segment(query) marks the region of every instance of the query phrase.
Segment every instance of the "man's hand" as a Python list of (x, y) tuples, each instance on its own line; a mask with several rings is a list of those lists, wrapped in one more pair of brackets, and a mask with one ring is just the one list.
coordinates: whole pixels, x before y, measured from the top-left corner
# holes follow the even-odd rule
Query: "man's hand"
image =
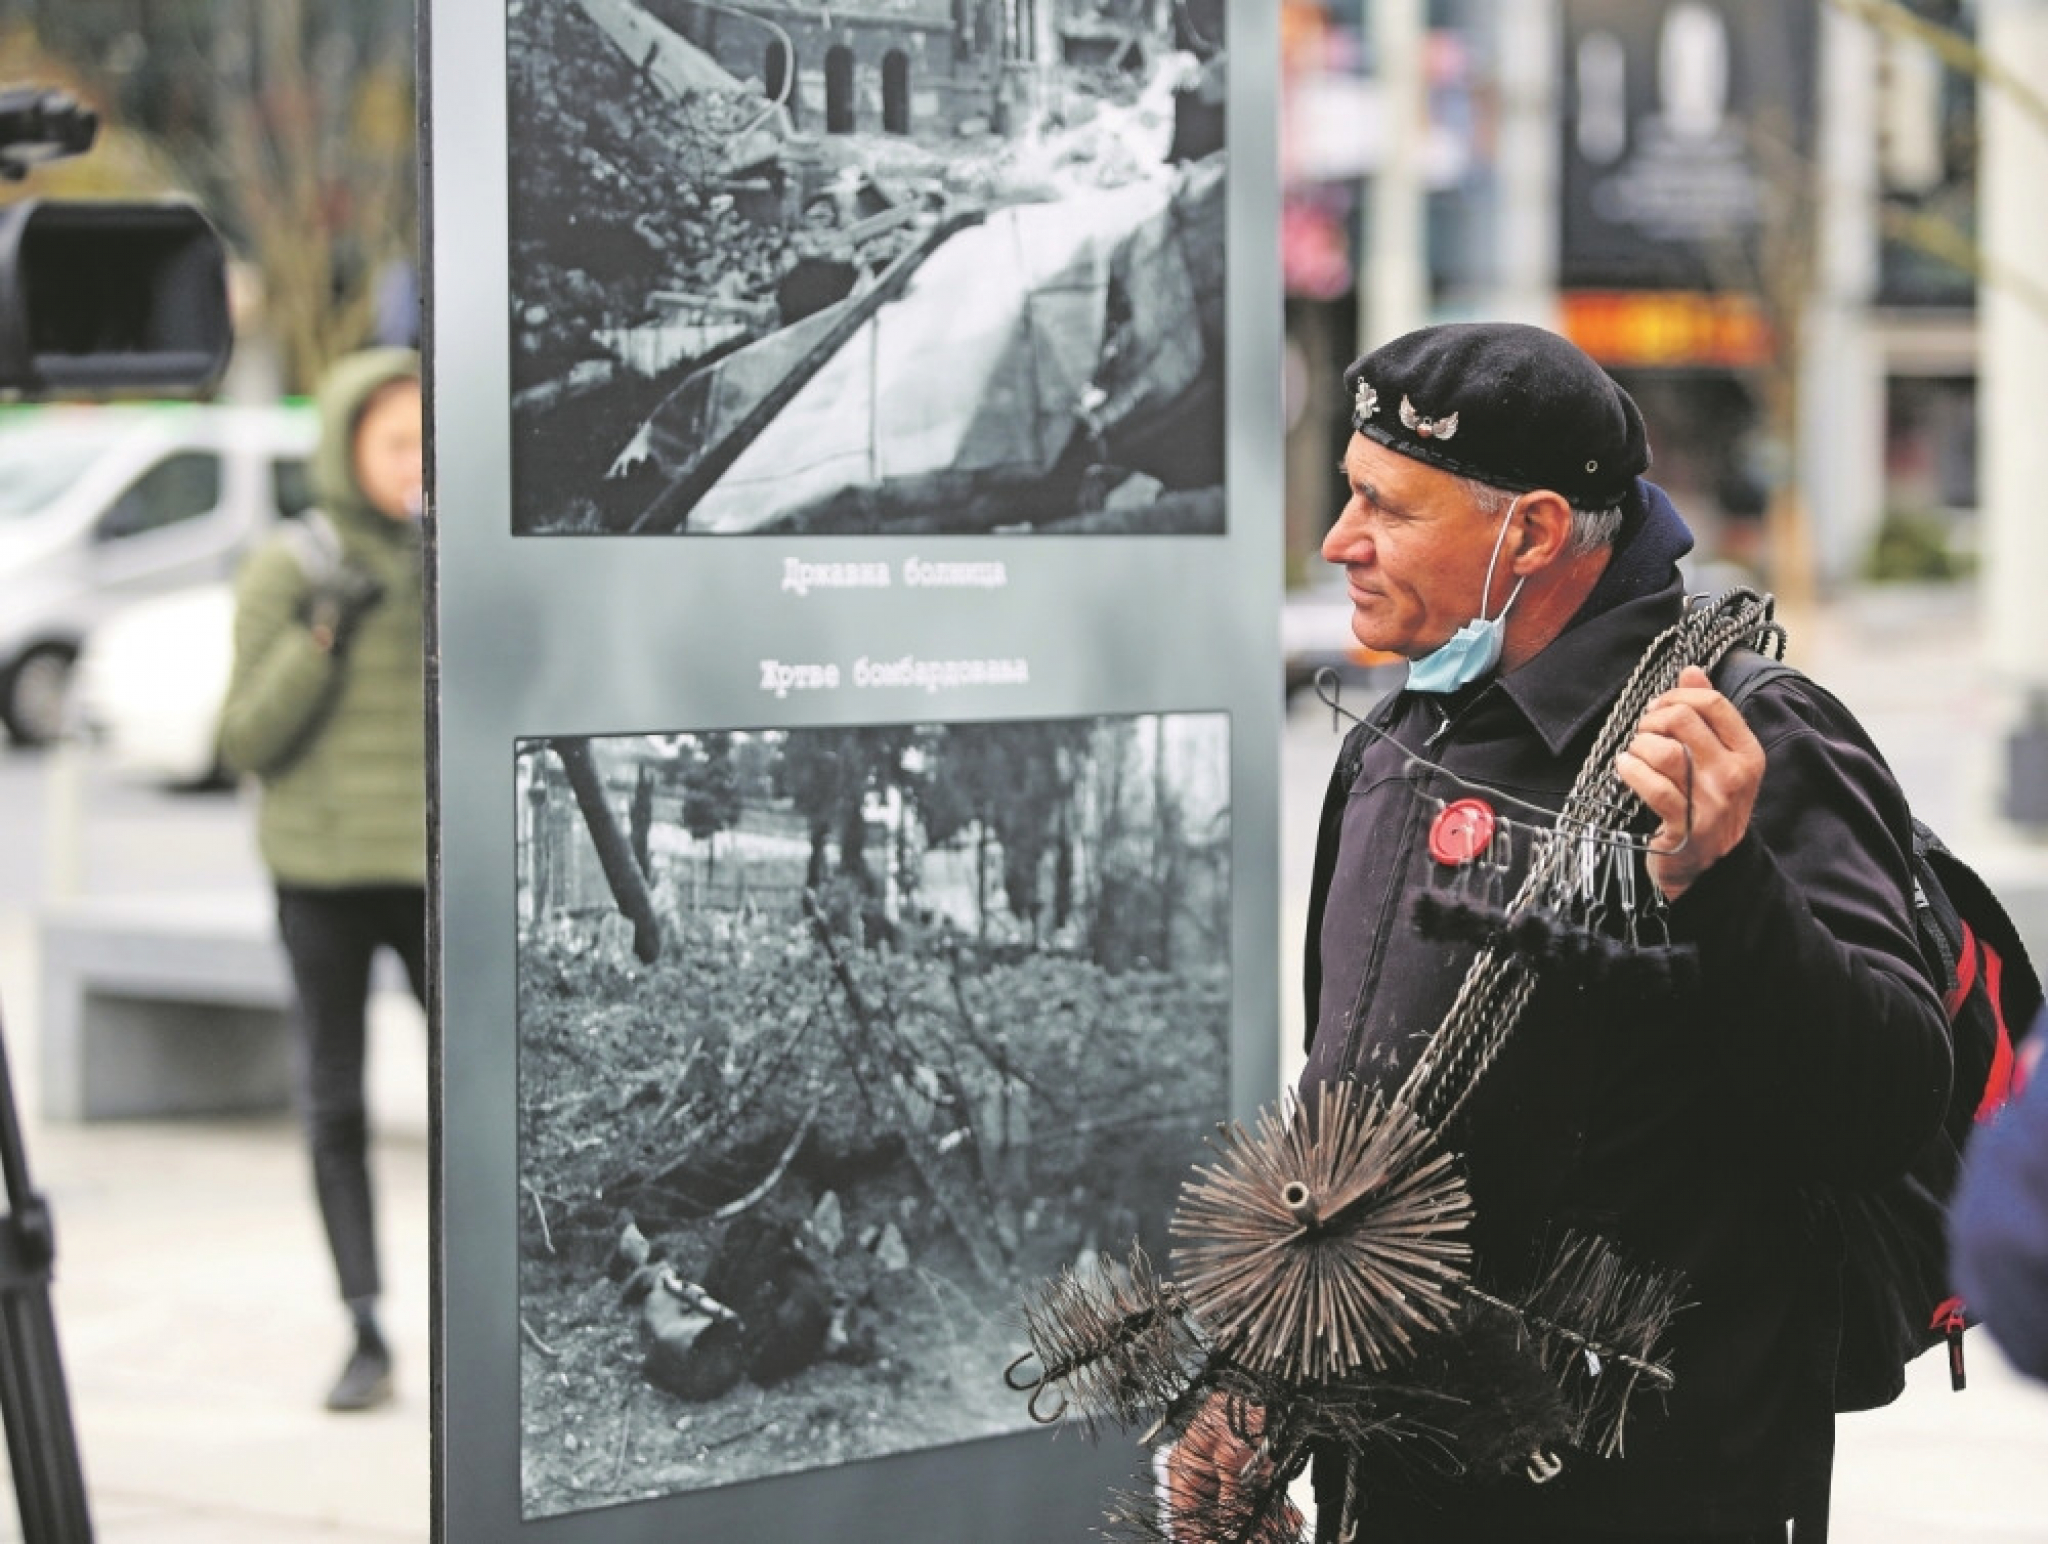
[[(1166, 1489), (1175, 1544), (1213, 1544), (1212, 1528), (1249, 1503), (1245, 1493), (1269, 1476), (1269, 1461), (1231, 1427), (1226, 1398), (1213, 1395), (1166, 1458)], [(1245, 1544), (1296, 1544), (1304, 1520), (1290, 1501)], [(1239, 1423), (1254, 1442), (1263, 1431), (1263, 1413), (1255, 1406), (1238, 1406)]]
[[(1668, 900), (1675, 901), (1711, 866), (1735, 847), (1747, 831), (1765, 768), (1764, 751), (1733, 704), (1713, 688), (1705, 670), (1688, 665), (1674, 687), (1649, 704), (1628, 747), (1617, 757), (1616, 772), (1623, 783), (1638, 795), (1661, 822), (1650, 843), (1649, 874)], [(1687, 751), (1691, 759), (1689, 800)]]

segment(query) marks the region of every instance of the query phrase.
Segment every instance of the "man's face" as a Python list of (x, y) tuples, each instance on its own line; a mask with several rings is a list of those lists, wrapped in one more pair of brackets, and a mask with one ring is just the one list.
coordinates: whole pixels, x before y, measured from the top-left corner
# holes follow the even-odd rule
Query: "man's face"
[(1349, 488), (1348, 500), (1320, 549), (1326, 561), (1344, 566), (1353, 610), (1352, 633), (1363, 646), (1413, 659), (1428, 654), (1478, 615), (1482, 588), (1486, 588), (1486, 614), (1495, 616), (1515, 583), (1504, 552), (1488, 586), (1488, 567), (1500, 532), (1501, 518), (1476, 511), (1460, 479), (1353, 434), (1343, 465)]
[(353, 468), (358, 486), (369, 503), (380, 512), (394, 519), (406, 519), (419, 512), (423, 483), (423, 396), (417, 381), (400, 380), (382, 387), (374, 394), (357, 421), (353, 444)]

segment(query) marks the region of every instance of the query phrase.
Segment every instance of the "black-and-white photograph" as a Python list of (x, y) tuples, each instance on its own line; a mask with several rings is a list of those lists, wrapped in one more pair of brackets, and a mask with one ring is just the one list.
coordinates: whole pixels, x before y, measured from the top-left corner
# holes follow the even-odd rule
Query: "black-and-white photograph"
[(859, 8), (797, 0), (508, 0), (509, 248), (514, 534), (1028, 533), (1211, 534), (1224, 531), (1225, 0), (873, 0)]
[(1002, 1371), (1022, 1347), (1025, 1294), (1062, 1268), (1125, 1255), (1134, 1238), (1163, 1261), (1176, 1193), (1229, 1104), (1231, 929), (1229, 716), (1198, 714), (527, 739), (516, 745), (522, 1515), (544, 1517), (1013, 1432), (1030, 1421)]

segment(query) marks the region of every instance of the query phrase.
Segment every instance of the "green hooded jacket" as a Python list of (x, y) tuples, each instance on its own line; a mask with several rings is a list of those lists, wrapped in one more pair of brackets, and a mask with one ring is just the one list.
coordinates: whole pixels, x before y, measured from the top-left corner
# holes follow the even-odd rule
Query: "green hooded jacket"
[(340, 542), (342, 561), (368, 571), (383, 585), (383, 598), (366, 612), (340, 656), (318, 649), (306, 619), (311, 585), (299, 544), (280, 532), (251, 552), (237, 576), (233, 673), (222, 715), (219, 749), (229, 767), (257, 776), (262, 786), (257, 835), (262, 856), (278, 883), (310, 887), (424, 883), (426, 865), (424, 627), (421, 530), (418, 521), (391, 518), (369, 505), (355, 479), (352, 451), (356, 425), (372, 393), (393, 380), (419, 377), (419, 356), (407, 349), (377, 349), (346, 357), (329, 372), (317, 395), (321, 432), (312, 467), (315, 490)]

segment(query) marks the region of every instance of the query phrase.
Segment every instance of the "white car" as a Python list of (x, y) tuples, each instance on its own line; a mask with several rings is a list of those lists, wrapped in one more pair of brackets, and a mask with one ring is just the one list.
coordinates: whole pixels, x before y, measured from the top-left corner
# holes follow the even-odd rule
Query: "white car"
[(317, 433), (316, 415), (306, 406), (236, 407), (190, 404), (22, 406), (0, 413), (0, 721), (16, 744), (40, 744), (62, 730), (71, 667), (92, 628), (117, 609), (142, 597), (228, 578), (247, 546), (277, 519), (301, 510), (309, 500), (306, 467)]
[(73, 675), (70, 715), (76, 733), (124, 777), (179, 787), (209, 787), (225, 782), (216, 747), (218, 720), (232, 665), (234, 598), (231, 584), (220, 581), (134, 603), (104, 620), (89, 636)]

